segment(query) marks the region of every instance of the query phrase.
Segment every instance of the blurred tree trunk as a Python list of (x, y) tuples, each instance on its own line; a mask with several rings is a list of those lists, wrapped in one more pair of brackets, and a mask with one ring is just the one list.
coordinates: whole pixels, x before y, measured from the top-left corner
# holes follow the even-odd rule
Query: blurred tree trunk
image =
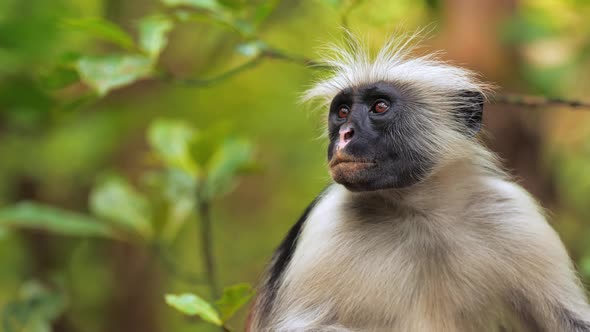
[(147, 248), (140, 248), (126, 244), (113, 243), (106, 253), (110, 258), (113, 281), (112, 297), (107, 309), (107, 332), (128, 332), (132, 331), (151, 332), (162, 331), (159, 310), (163, 305), (162, 276), (153, 257)]
[[(112, 332), (128, 332), (132, 331), (151, 332), (162, 331), (159, 307), (163, 306), (163, 300), (162, 274), (148, 249), (147, 248), (112, 242), (105, 251), (111, 270), (113, 287), (110, 302), (105, 310), (107, 331)], [(127, 26), (136, 17), (141, 17), (145, 12), (149, 12), (158, 1), (136, 1), (104, 0), (104, 16), (119, 25), (129, 28), (133, 26)], [(140, 143), (121, 146), (117, 154), (113, 158), (113, 163), (124, 173), (129, 173), (129, 178), (133, 178), (133, 174), (137, 173), (136, 157), (140, 152), (145, 150), (145, 146)]]
[[(501, 24), (513, 14), (518, 4), (516, 0), (447, 0), (443, 5), (444, 30), (442, 34), (440, 47), (447, 50), (448, 57), (458, 64), (468, 66), (484, 74), (484, 79), (494, 82), (501, 82), (506, 90), (510, 90), (511, 81), (515, 83), (519, 59), (514, 50), (502, 44), (500, 38)], [(536, 109), (521, 109), (500, 105), (488, 105), (484, 114), (485, 129), (491, 135), (484, 135), (487, 145), (504, 159), (504, 163), (520, 181), (519, 182), (547, 207), (553, 206), (556, 200), (555, 187), (550, 175), (543, 167), (543, 138), (540, 134), (542, 115)]]

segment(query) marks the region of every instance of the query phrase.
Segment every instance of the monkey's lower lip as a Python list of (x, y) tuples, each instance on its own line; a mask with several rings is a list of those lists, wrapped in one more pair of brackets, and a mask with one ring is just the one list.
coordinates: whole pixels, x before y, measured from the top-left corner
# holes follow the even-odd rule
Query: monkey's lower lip
[(333, 168), (339, 165), (354, 166), (358, 167), (361, 166), (374, 166), (376, 163), (372, 161), (366, 160), (346, 159), (339, 158), (337, 159), (333, 159), (329, 164), (330, 167)]

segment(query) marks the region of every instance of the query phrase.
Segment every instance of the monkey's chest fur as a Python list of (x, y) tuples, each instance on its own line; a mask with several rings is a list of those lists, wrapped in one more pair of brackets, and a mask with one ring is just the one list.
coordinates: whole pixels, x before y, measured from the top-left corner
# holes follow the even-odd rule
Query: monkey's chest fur
[[(340, 193), (332, 192), (328, 199), (320, 202), (308, 217), (301, 232), (294, 251), (277, 290), (269, 320), (272, 331), (525, 331), (507, 305), (501, 272), (490, 263), (499, 258), (493, 248), (486, 247), (481, 231), (474, 228), (472, 232), (462, 221), (442, 220), (449, 217), (440, 214), (439, 219), (417, 213), (372, 213), (372, 220), (359, 220), (353, 210), (346, 206), (339, 206), (343, 201)], [(454, 224), (463, 224), (455, 229)]]

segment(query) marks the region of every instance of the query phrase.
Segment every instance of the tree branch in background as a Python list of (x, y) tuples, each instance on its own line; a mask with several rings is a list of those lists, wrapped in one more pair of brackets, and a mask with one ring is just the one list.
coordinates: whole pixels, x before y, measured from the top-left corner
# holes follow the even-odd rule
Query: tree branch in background
[(206, 280), (209, 287), (212, 298), (217, 298), (219, 297), (217, 285), (215, 260), (213, 252), (213, 244), (211, 224), (210, 203), (208, 199), (201, 196), (204, 195), (199, 195), (198, 200), (198, 210), (200, 222), (201, 251), (203, 258)]
[(519, 106), (530, 108), (553, 107), (564, 107), (576, 109), (586, 109), (590, 110), (590, 101), (585, 101), (572, 99), (554, 98), (542, 96), (538, 96), (518, 94), (499, 94), (491, 98), (491, 104)]
[[(274, 59), (293, 63), (309, 67), (313, 69), (329, 69), (330, 66), (312, 59), (301, 56), (289, 54), (283, 51), (269, 47), (262, 50), (261, 53), (245, 63), (208, 79), (176, 79), (169, 77), (173, 80), (185, 85), (192, 87), (207, 87), (230, 78), (250, 69), (252, 69), (263, 63), (264, 59)], [(564, 107), (578, 109), (586, 109), (590, 110), (590, 101), (552, 97), (539, 96), (520, 94), (508, 93), (506, 94), (497, 94), (490, 99), (490, 104), (518, 106), (530, 108), (557, 107)]]

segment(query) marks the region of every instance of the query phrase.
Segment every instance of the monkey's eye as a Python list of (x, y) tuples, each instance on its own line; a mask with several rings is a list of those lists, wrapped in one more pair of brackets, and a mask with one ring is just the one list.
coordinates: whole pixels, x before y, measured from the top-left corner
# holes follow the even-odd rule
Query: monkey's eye
[(340, 106), (338, 112), (338, 117), (344, 119), (348, 117), (350, 111), (348, 107), (346, 106)]
[(384, 112), (388, 111), (389, 107), (390, 107), (389, 103), (383, 100), (378, 100), (373, 106), (371, 110), (372, 112), (377, 113), (384, 113)]

